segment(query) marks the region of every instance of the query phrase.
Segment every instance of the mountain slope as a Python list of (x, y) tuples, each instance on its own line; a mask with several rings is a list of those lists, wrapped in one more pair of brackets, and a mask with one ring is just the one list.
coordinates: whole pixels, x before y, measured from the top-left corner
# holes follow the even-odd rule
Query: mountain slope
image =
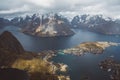
[[(56, 72), (56, 71), (60, 71), (62, 66), (61, 64), (57, 64), (56, 62), (56, 66), (53, 62), (49, 61), (46, 59), (48, 55), (51, 55), (52, 57), (51, 50), (49, 53), (49, 51), (45, 53), (43, 53), (40, 55), (35, 53), (24, 51), (23, 47), (22, 46), (19, 42), (10, 32), (7, 31), (3, 32), (0, 36), (0, 75), (1, 73), (0, 78), (0, 80), (16, 80), (16, 77), (17, 76), (21, 77), (18, 79), (17, 80), (25, 80), (27, 77), (27, 80), (70, 80), (70, 78), (66, 76), (62, 75), (58, 75)], [(44, 57), (41, 55), (46, 54)], [(28, 77), (29, 74), (29, 79)]]
[(29, 34), (38, 36), (43, 37), (47, 37), (62, 36), (66, 36), (73, 35), (74, 33), (70, 28), (69, 21), (68, 23), (67, 19), (60, 16), (56, 14), (51, 14), (47, 15), (38, 15), (40, 16), (36, 15), (33, 15), (31, 19), (29, 16), (29, 20), (28, 24), (21, 30), (25, 33), (28, 33)]
[(3, 49), (7, 51), (12, 52), (19, 54), (23, 54), (25, 52), (21, 44), (20, 43), (10, 32), (7, 31), (3, 32), (0, 36), (0, 49)]
[(13, 64), (13, 62), (19, 57), (16, 55), (20, 55), (25, 53), (25, 52), (21, 44), (20, 43), (10, 32), (7, 31), (3, 32), (0, 36), (0, 67), (3, 66), (8, 66), (12, 64)]

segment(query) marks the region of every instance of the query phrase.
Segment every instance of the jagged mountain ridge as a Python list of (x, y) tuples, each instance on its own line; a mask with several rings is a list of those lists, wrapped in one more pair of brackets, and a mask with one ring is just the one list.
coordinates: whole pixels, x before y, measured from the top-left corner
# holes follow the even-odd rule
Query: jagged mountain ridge
[[(24, 17), (16, 17), (10, 20), (4, 21), (7, 19), (3, 20), (5, 19), (3, 18), (0, 19), (2, 20), (0, 24), (2, 27), (7, 26), (17, 26), (21, 28), (22, 28), (22, 32), (32, 35), (43, 37), (47, 37), (62, 36), (66, 36), (73, 35), (74, 33), (70, 28), (69, 21), (64, 16), (56, 14), (50, 13), (51, 14), (46, 14), (42, 15), (38, 14), (33, 14), (32, 16), (28, 16), (27, 14), (27, 16), (23, 18)], [(9, 24), (6, 23), (9, 22)]]
[(105, 18), (101, 15), (92, 15), (94, 16), (88, 15), (83, 15), (79, 16), (75, 16), (71, 22), (72, 28), (79, 28), (91, 31), (105, 34), (110, 34), (108, 35), (113, 34), (120, 34), (120, 24), (118, 20), (118, 22), (115, 20), (113, 20), (109, 17)]
[(30, 26), (26, 26), (23, 30), (23, 32), (30, 34), (39, 36), (44, 37), (59, 36), (64, 36), (73, 35), (74, 33), (70, 28), (68, 24), (69, 24), (68, 20), (67, 19), (60, 16), (56, 14), (45, 15), (41, 15), (39, 16), (35, 14), (32, 16), (32, 19), (31, 24), (36, 26), (32, 27)]
[(26, 18), (24, 19), (20, 17), (15, 18), (11, 20), (11, 21), (13, 25), (22, 27), (22, 31), (25, 33), (28, 33), (29, 34), (38, 36), (43, 37), (59, 36), (64, 36), (73, 35), (74, 33), (70, 28), (69, 21), (67, 19), (60, 15), (56, 14), (49, 14), (43, 15), (36, 14), (32, 15), (30, 18), (30, 16), (26, 16)]
[(34, 14), (32, 16), (28, 16), (28, 14), (25, 18), (21, 17), (16, 17), (10, 20), (7, 20), (3, 18), (1, 18), (0, 26), (14, 25), (15, 26), (21, 27), (23, 32), (34, 35), (41, 36), (59, 36), (72, 35), (73, 33), (70, 28), (70, 27), (73, 28), (78, 28), (87, 30), (99, 33), (107, 34), (111, 35), (115, 34), (119, 35), (120, 33), (120, 19), (113, 20), (113, 19), (109, 17), (105, 17), (102, 15), (85, 15), (87, 14), (76, 16), (74, 17), (71, 22), (65, 17), (61, 15), (57, 14), (56, 14), (50, 13), (52, 14), (46, 14), (42, 15)]

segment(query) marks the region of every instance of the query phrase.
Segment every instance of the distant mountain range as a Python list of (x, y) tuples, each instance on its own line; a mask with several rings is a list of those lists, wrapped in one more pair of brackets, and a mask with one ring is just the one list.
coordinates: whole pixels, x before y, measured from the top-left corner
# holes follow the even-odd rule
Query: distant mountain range
[(8, 19), (0, 18), (0, 28), (4, 28), (2, 27), (7, 26), (11, 24), (9, 20)]
[(83, 15), (79, 16), (75, 16), (71, 22), (72, 29), (73, 28), (78, 28), (87, 30), (100, 33), (112, 35), (115, 34), (120, 34), (120, 20), (113, 20), (110, 18), (109, 17), (105, 18), (101, 15), (93, 15), (95, 16), (87, 15)]
[(0, 18), (0, 26), (1, 28), (8, 25), (18, 26), (21, 27), (23, 32), (29, 34), (43, 37), (60, 36), (65, 36), (72, 35), (75, 33), (69, 28), (75, 28), (82, 29), (95, 32), (104, 34), (113, 35), (120, 35), (120, 20), (118, 19), (114, 20), (109, 17), (105, 17), (102, 15), (86, 15), (86, 14), (73, 17), (72, 21), (70, 21), (65, 17), (61, 15), (57, 14), (50, 13), (52, 14), (43, 14), (45, 15), (33, 14), (32, 16), (28, 16), (28, 14), (25, 18), (21, 17), (16, 17), (10, 20), (2, 18)]

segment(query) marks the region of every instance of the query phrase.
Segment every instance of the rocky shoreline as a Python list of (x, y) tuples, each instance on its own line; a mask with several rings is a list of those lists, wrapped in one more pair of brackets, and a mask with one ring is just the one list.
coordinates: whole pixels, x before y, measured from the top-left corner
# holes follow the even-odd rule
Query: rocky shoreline
[(45, 38), (44, 37), (48, 38), (46, 37), (63, 37), (72, 36), (76, 33), (73, 32), (69, 32), (64, 34), (61, 33), (52, 35), (48, 34), (41, 34), (33, 32), (27, 31), (20, 30), (22, 31), (19, 31), (23, 33), (31, 36), (41, 37)]
[[(70, 76), (67, 76), (61, 73), (66, 73), (68, 70), (68, 65), (61, 63), (56, 63), (51, 60), (54, 56), (55, 56), (61, 51), (61, 53), (66, 54), (71, 54), (79, 56), (83, 55), (87, 53), (99, 54), (103, 53), (106, 48), (112, 46), (119, 46), (119, 43), (107, 42), (86, 42), (82, 43), (79, 45), (73, 48), (63, 50), (50, 50), (42, 51), (38, 53), (29, 52), (24, 50), (22, 46), (16, 38), (9, 32), (4, 32), (4, 33), (0, 35), (0, 72), (2, 76), (2, 72), (5, 72), (5, 74), (7, 70), (11, 70), (11, 74), (12, 72), (13, 74), (14, 70), (19, 72), (20, 71), (24, 72), (25, 71), (27, 75), (25, 75), (29, 78), (28, 80), (63, 80), (70, 80)], [(110, 79), (113, 80), (120, 80), (119, 75), (120, 77), (120, 64), (115, 62), (114, 60), (110, 59), (106, 59), (105, 61), (101, 61), (101, 63), (99, 63), (100, 68), (103, 70), (110, 72), (112, 72), (111, 76), (110, 74)], [(17, 47), (12, 47), (14, 46), (16, 46)], [(88, 78), (87, 76), (86, 78)], [(11, 45), (12, 43), (12, 46)], [(17, 74), (16, 75), (17, 77)], [(5, 77), (4, 78), (5, 80)]]
[[(26, 74), (28, 78), (28, 79), (25, 80), (70, 80), (70, 78), (71, 77), (60, 74), (57, 74), (57, 72), (65, 72), (67, 71), (67, 67), (69, 67), (65, 64), (61, 63), (55, 63), (50, 60), (54, 55), (55, 57), (56, 52), (54, 51), (48, 50), (50, 51), (44, 51), (37, 54), (38, 53), (36, 53), (25, 51), (19, 42), (10, 32), (7, 31), (3, 32), (0, 36), (0, 75), (1, 73), (0, 78), (2, 80), (6, 79), (5, 77), (12, 77), (13, 80), (16, 80), (14, 75), (12, 75), (10, 76), (10, 73), (5, 72), (10, 70), (11, 74), (16, 74), (16, 76), (22, 75), (24, 72), (24, 71), (28, 74)], [(6, 76), (4, 76), (3, 72), (4, 72)], [(11, 80), (11, 78), (10, 78), (6, 80)], [(24, 80), (24, 78), (21, 78), (21, 80)], [(22, 76), (20, 77), (24, 77), (26, 76)], [(18, 72), (18, 74), (15, 73)], [(19, 73), (20, 72), (22, 73)]]

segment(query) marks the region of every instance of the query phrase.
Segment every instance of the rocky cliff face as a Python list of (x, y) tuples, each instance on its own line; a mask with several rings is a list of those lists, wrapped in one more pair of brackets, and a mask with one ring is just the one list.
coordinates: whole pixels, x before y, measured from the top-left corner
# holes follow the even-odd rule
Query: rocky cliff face
[(27, 21), (28, 19), (27, 24), (22, 30), (24, 33), (28, 33), (29, 34), (38, 36), (42, 37), (46, 37), (61, 36), (66, 36), (73, 35), (74, 33), (70, 28), (69, 21), (67, 19), (56, 14), (42, 15), (37, 15), (35, 14), (31, 17), (26, 17), (26, 19)]
[(70, 28), (70, 22), (67, 20), (68, 19), (60, 15), (51, 13), (49, 14), (40, 15), (38, 14), (33, 14), (32, 16), (28, 16), (28, 14), (25, 18), (21, 17), (16, 17), (10, 20), (10, 21), (6, 19), (2, 18), (0, 18), (0, 28), (2, 25), (2, 27), (11, 25), (13, 26), (17, 26), (23, 29), (21, 30), (25, 33), (32, 35), (34, 35), (42, 37), (47, 37), (62, 36), (66, 36), (73, 35), (74, 33)]

